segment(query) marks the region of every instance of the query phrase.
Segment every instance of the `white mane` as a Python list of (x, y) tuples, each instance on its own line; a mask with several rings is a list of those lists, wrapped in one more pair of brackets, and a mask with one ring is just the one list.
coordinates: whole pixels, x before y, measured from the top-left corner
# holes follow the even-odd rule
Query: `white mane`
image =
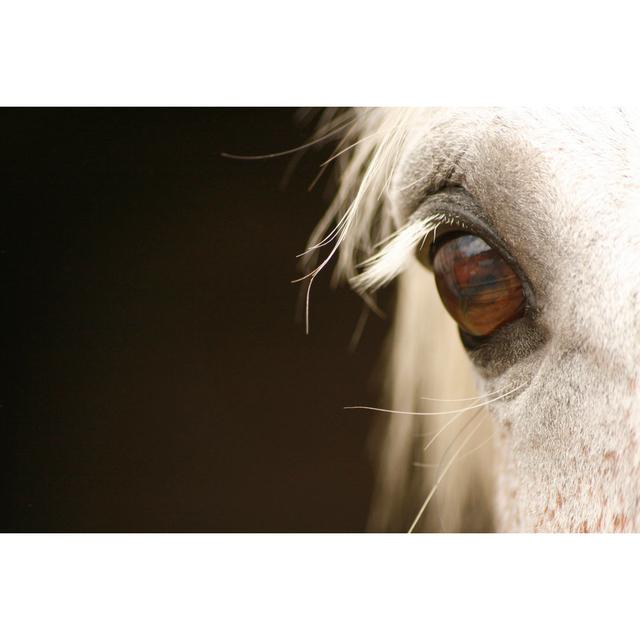
[[(412, 141), (411, 133), (425, 124), (425, 119), (437, 117), (438, 109), (356, 109), (348, 112), (347, 127), (335, 155), (339, 165), (339, 185), (335, 198), (310, 239), (306, 255), (310, 279), (337, 254), (334, 281), (346, 280), (370, 302), (374, 291), (399, 276), (396, 313), (392, 330), (386, 350), (387, 374), (383, 404), (393, 410), (422, 412), (464, 407), (469, 403), (443, 404), (421, 400), (425, 396), (447, 399), (467, 398), (476, 394), (468, 361), (459, 341), (455, 324), (443, 310), (431, 277), (413, 258), (414, 249), (435, 226), (421, 221), (402, 220), (396, 207), (394, 179), (402, 153)], [(371, 530), (407, 530), (422, 501), (438, 480), (467, 420), (463, 419), (451, 424), (451, 416), (416, 416), (390, 413), (381, 423), (376, 446), (379, 455), (377, 484), (370, 521)], [(470, 454), (450, 468), (439, 484), (434, 505), (419, 527), (440, 530), (484, 530), (492, 526), (488, 498), (491, 488), (491, 449), (479, 446), (489, 438), (488, 424), (482, 424), (469, 445)], [(331, 247), (327, 257), (316, 266), (310, 262), (316, 250), (327, 246)], [(345, 129), (345, 115), (342, 119), (321, 129), (320, 136), (332, 127)], [(484, 414), (475, 420), (488, 422), (488, 415)], [(422, 325), (423, 331), (415, 332), (415, 325)]]

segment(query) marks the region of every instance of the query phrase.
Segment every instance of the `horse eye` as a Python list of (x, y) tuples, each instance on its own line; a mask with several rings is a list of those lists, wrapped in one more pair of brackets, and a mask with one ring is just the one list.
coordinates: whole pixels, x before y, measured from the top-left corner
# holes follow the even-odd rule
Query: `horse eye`
[(472, 336), (481, 337), (488, 336), (501, 326), (523, 315), (525, 306), (525, 297), (521, 281), (518, 276), (497, 250), (491, 247), (480, 237), (472, 235), (456, 235), (447, 240), (446, 236), (432, 249), (432, 265), (438, 291), (445, 307), (463, 331)]

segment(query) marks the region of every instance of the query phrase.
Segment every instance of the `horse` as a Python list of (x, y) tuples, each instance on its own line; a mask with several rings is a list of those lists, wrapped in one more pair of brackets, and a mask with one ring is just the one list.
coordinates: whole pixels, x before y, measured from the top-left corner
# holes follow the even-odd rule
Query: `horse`
[(317, 273), (335, 260), (335, 280), (348, 282), (373, 310), (376, 306), (376, 290), (396, 282), (392, 327), (384, 352), (386, 372), (382, 406), (353, 408), (375, 412), (379, 420), (379, 458), (369, 528), (375, 531), (626, 532), (640, 530), (640, 399), (637, 391), (640, 369), (640, 111), (614, 108), (358, 108), (333, 111), (322, 120), (317, 139), (336, 139), (337, 184), (333, 201), (311, 236), (305, 256), (309, 289)]

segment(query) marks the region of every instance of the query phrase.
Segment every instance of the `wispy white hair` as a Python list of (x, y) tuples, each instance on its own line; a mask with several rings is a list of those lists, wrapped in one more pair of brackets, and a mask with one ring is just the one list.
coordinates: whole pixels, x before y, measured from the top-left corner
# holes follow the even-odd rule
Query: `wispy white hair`
[[(338, 187), (334, 200), (312, 234), (307, 250), (308, 282), (335, 257), (334, 281), (346, 280), (365, 298), (394, 279), (398, 280), (394, 321), (386, 348), (386, 379), (383, 390), (384, 407), (406, 413), (386, 415), (375, 444), (379, 452), (378, 473), (369, 526), (373, 530), (407, 530), (425, 498), (438, 485), (436, 494), (418, 528), (424, 530), (485, 530), (491, 528), (491, 447), (479, 445), (486, 441), (490, 426), (483, 423), (465, 453), (458, 451), (458, 459), (448, 468), (458, 447), (459, 436), (468, 419), (488, 422), (488, 416), (466, 413), (451, 423), (451, 416), (407, 415), (411, 412), (436, 412), (443, 404), (428, 404), (424, 396), (449, 400), (474, 396), (471, 368), (458, 337), (456, 327), (442, 307), (431, 275), (414, 257), (416, 247), (434, 227), (434, 221), (402, 219), (394, 194), (394, 178), (403, 152), (416, 130), (423, 130), (439, 110), (400, 108), (363, 108), (341, 113), (333, 123), (323, 123), (322, 135), (333, 129), (341, 132), (341, 141), (332, 159), (338, 161)], [(328, 255), (318, 264), (310, 264), (315, 251), (328, 247)]]

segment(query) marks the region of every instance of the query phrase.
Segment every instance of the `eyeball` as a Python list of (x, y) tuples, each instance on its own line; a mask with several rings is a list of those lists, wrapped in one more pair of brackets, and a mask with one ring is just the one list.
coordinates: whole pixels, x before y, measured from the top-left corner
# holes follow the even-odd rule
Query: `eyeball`
[(468, 234), (452, 234), (444, 237), (432, 248), (431, 263), (438, 291), (445, 308), (463, 331), (475, 337), (485, 337), (490, 335), (502, 326), (522, 316), (525, 310), (525, 295), (521, 280), (511, 266), (505, 261), (500, 252), (489, 245), (479, 236)]

